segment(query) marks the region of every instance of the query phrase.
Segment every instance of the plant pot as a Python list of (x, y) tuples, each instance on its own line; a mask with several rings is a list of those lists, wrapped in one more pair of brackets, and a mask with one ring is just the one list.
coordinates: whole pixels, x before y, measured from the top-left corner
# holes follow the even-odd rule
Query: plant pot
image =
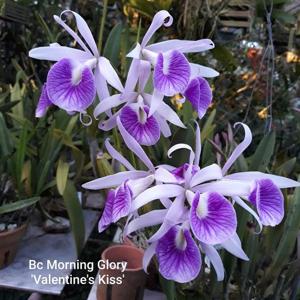
[[(97, 297), (98, 300), (143, 300), (144, 288), (146, 279), (146, 275), (143, 270), (142, 263), (144, 252), (139, 248), (128, 245), (122, 244), (120, 245), (110, 246), (101, 254), (101, 262), (114, 262), (114, 263), (127, 261), (127, 265), (125, 271), (123, 272), (119, 269), (114, 269), (107, 267), (100, 269), (100, 273), (98, 278)], [(110, 280), (119, 278), (122, 280), (114, 283)], [(107, 282), (105, 283), (99, 279), (104, 278)]]
[(23, 224), (23, 225), (13, 230), (6, 231), (2, 233), (0, 233), (0, 269), (7, 267), (8, 265), (12, 263), (16, 255), (19, 243), (24, 235), (27, 228), (27, 224)]

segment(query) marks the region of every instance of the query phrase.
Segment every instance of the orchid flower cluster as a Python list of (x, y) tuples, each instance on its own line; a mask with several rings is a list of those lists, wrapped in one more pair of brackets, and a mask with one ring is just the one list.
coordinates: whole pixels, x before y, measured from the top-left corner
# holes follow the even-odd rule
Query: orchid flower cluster
[[(55, 105), (71, 114), (79, 112), (81, 116), (87, 114), (87, 109), (93, 105), (93, 113), (96, 120), (103, 112), (108, 117), (99, 121), (99, 129), (109, 131), (117, 125), (117, 117), (126, 129), (141, 145), (151, 146), (157, 143), (161, 133), (166, 137), (170, 136), (171, 132), (168, 122), (180, 127), (185, 127), (175, 111), (166, 104), (163, 100), (165, 96), (181, 95), (181, 101), (185, 102), (185, 97), (189, 100), (201, 119), (205, 113), (212, 100), (212, 93), (208, 83), (203, 77), (213, 77), (219, 75), (215, 70), (197, 64), (189, 63), (184, 53), (198, 52), (211, 49), (215, 46), (209, 39), (194, 41), (171, 40), (148, 45), (150, 40), (155, 32), (162, 26), (171, 26), (173, 19), (167, 11), (161, 11), (156, 14), (151, 25), (143, 38), (142, 43), (137, 45), (127, 56), (133, 58), (124, 87), (108, 59), (100, 55), (91, 32), (83, 18), (74, 11), (63, 11), (60, 17), (54, 16), (55, 21), (65, 29), (76, 41), (83, 50), (62, 46), (57, 43), (44, 47), (33, 48), (28, 55), (33, 58), (57, 61), (49, 70), (36, 111), (36, 117), (44, 116), (49, 106)], [(78, 30), (82, 38), (71, 29), (62, 19), (66, 13), (72, 14), (75, 18)], [(154, 89), (151, 94), (145, 92), (145, 87), (152, 75)], [(118, 92), (113, 95), (109, 94), (108, 84)], [(96, 93), (100, 102), (96, 105)], [(114, 107), (115, 112), (111, 113)], [(91, 123), (91, 118), (87, 125)]]
[[(142, 170), (138, 170), (106, 140), (105, 147), (112, 158), (124, 166), (127, 170), (93, 180), (83, 185), (85, 189), (96, 190), (109, 189), (103, 213), (99, 223), (99, 232), (104, 231), (110, 224), (126, 218), (124, 236), (130, 236), (148, 228), (158, 228), (148, 239), (143, 261), (145, 272), (154, 254), (157, 258), (160, 273), (167, 279), (182, 283), (191, 281), (197, 277), (201, 268), (203, 254), (208, 265), (212, 264), (220, 281), (224, 279), (224, 269), (218, 250), (224, 249), (242, 260), (248, 260), (237, 234), (237, 218), (235, 206), (241, 206), (255, 218), (261, 231), (264, 226), (275, 226), (281, 222), (284, 216), (284, 199), (280, 189), (300, 186), (299, 182), (284, 177), (258, 172), (244, 172), (229, 174), (230, 168), (251, 142), (253, 136), (248, 126), (240, 122), (234, 125), (243, 127), (245, 133), (243, 141), (237, 145), (224, 165), (214, 164), (203, 167), (199, 166), (201, 154), (201, 142), (200, 129), (196, 120), (195, 149), (186, 144), (177, 144), (168, 149), (168, 157), (181, 148), (190, 152), (189, 161), (179, 167), (164, 164), (155, 166), (147, 155), (141, 145), (148, 146), (156, 144), (161, 134), (167, 137), (171, 135), (169, 123), (185, 128), (176, 112), (164, 102), (164, 98), (180, 94), (182, 103), (186, 99), (190, 101), (199, 118), (203, 117), (212, 100), (212, 92), (205, 78), (219, 75), (215, 70), (189, 62), (184, 54), (212, 49), (215, 45), (208, 39), (193, 41), (169, 40), (153, 44), (149, 43), (155, 32), (162, 26), (171, 26), (173, 19), (167, 11), (161, 11), (156, 14), (142, 41), (127, 56), (133, 58), (124, 87), (109, 60), (99, 55), (96, 44), (86, 23), (80, 15), (71, 11), (64, 11), (60, 17), (54, 16), (55, 21), (63, 27), (75, 40), (82, 49), (78, 49), (62, 46), (56, 43), (49, 46), (32, 49), (29, 54), (33, 58), (56, 61), (49, 71), (36, 111), (36, 117), (45, 116), (48, 106), (55, 105), (71, 114), (78, 112), (81, 116), (86, 114), (89, 107), (93, 108), (94, 118), (105, 115), (105, 119), (99, 120), (99, 128), (105, 132), (117, 127), (126, 145), (146, 167)], [(67, 12), (73, 15), (82, 38), (65, 23), (62, 18)], [(155, 201), (160, 203), (155, 209), (145, 212), (144, 208)], [(151, 78), (153, 87), (151, 93), (144, 91)], [(110, 96), (109, 86), (118, 92)], [(95, 103), (96, 93), (100, 103)]]

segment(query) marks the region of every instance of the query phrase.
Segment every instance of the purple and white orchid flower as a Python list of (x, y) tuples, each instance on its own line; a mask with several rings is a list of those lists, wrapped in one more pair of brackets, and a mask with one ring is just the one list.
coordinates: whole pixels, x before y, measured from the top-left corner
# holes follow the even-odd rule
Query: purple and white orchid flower
[[(80, 15), (70, 10), (66, 10), (61, 13), (60, 17), (55, 15), (54, 20), (65, 29), (82, 49), (77, 49), (60, 45), (56, 42), (48, 46), (35, 48), (29, 51), (29, 56), (36, 59), (55, 61), (56, 62), (49, 70), (46, 82), (43, 88), (36, 112), (36, 117), (40, 117), (44, 116), (49, 106), (53, 104), (70, 113), (76, 112), (85, 113), (87, 108), (92, 104), (97, 93), (100, 100), (108, 97), (109, 93), (106, 81), (116, 88), (120, 88), (122, 85), (115, 71), (108, 60), (100, 55), (90, 30), (86, 22)], [(75, 19), (77, 27), (81, 37), (66, 24), (62, 17), (67, 13), (72, 14)]]
[[(148, 240), (149, 246), (144, 255), (144, 270), (155, 253), (159, 263), (159, 270), (165, 278), (175, 280), (179, 282), (188, 282), (197, 276), (201, 267), (201, 251), (206, 255), (206, 260), (212, 263), (216, 271), (218, 280), (222, 280), (224, 276), (224, 269), (217, 249), (223, 248), (239, 258), (247, 260), (247, 256), (241, 248), (241, 243), (236, 233), (237, 225), (237, 219), (234, 207), (235, 203), (241, 206), (254, 216), (261, 228), (265, 225), (275, 226), (280, 223), (283, 217), (283, 197), (279, 189), (300, 186), (300, 183), (284, 177), (257, 172), (241, 172), (230, 175), (226, 175), (231, 166), (251, 142), (252, 138), (251, 132), (247, 125), (240, 123), (245, 131), (244, 140), (238, 145), (222, 168), (216, 164), (200, 168), (201, 143), (200, 130), (198, 126), (196, 132), (196, 147), (194, 152), (190, 146), (185, 144), (176, 144), (167, 151), (170, 157), (175, 150), (186, 149), (190, 151), (190, 157), (189, 162), (178, 168), (166, 165), (159, 166), (156, 170), (151, 163), (149, 171), (133, 171), (134, 176), (138, 175), (139, 179), (133, 177), (130, 183), (130, 178), (126, 175), (121, 179), (122, 173), (98, 179), (84, 185), (85, 188), (99, 189), (108, 187), (102, 182), (109, 182), (111, 186), (118, 186), (114, 193), (116, 208), (121, 201), (126, 208), (124, 212), (117, 207), (115, 213), (111, 211), (113, 197), (109, 195), (107, 202), (109, 214), (118, 216), (128, 216), (127, 224), (124, 230), (125, 236), (144, 228), (161, 224), (159, 228)], [(143, 162), (149, 164), (149, 160), (138, 144), (128, 133), (118, 119), (121, 133), (126, 143), (134, 153), (141, 157)], [(159, 200), (163, 208), (139, 215), (139, 208), (155, 200)], [(153, 178), (135, 194), (135, 185), (142, 177), (144, 181), (149, 175)], [(123, 199), (126, 185), (131, 186), (130, 192), (126, 192), (128, 200), (123, 202), (116, 198), (120, 189)], [(107, 225), (107, 216), (104, 212), (99, 224)], [(258, 213), (245, 202), (246, 200), (255, 207)], [(110, 222), (115, 222), (114, 217), (110, 217)], [(118, 178), (113, 185), (112, 178)], [(126, 161), (124, 165), (130, 167)], [(179, 271), (173, 273), (174, 268)], [(133, 148), (131, 142), (135, 143)], [(101, 230), (105, 228), (101, 225)]]
[(127, 56), (132, 58), (154, 66), (153, 77), (154, 92), (152, 96), (150, 111), (150, 116), (159, 108), (164, 96), (172, 96), (179, 93), (185, 96), (192, 104), (197, 111), (201, 119), (211, 101), (211, 94), (209, 86), (207, 82), (203, 77), (213, 77), (218, 76), (218, 72), (210, 68), (188, 62), (185, 53), (192, 53), (205, 51), (214, 48), (214, 44), (210, 39), (205, 39), (194, 41), (174, 39), (148, 45), (150, 40), (158, 29), (163, 26), (168, 27), (172, 25), (173, 19), (171, 15), (166, 11), (162, 10), (155, 15), (149, 28), (140, 45), (139, 42), (136, 46)]
[[(118, 89), (119, 93), (106, 98), (97, 105), (94, 111), (94, 117), (97, 118), (102, 113), (113, 108), (119, 108), (114, 114), (107, 119), (99, 122), (99, 128), (106, 131), (111, 129), (117, 125), (117, 117), (119, 117), (122, 124), (128, 132), (130, 134), (139, 142), (139, 144), (148, 146), (156, 144), (160, 137), (160, 132), (166, 137), (171, 136), (171, 131), (167, 122), (183, 128), (185, 127), (176, 112), (171, 109), (168, 105), (163, 102), (161, 103), (159, 108), (151, 117), (149, 111), (150, 109), (152, 96), (144, 91), (145, 86), (151, 74), (151, 71), (148, 64), (143, 61), (139, 63), (138, 77), (134, 72), (137, 61), (134, 59), (130, 67), (125, 86)], [(135, 87), (137, 84), (137, 91), (135, 91)]]
[(123, 125), (119, 117), (117, 117), (117, 124), (121, 134), (128, 148), (141, 160), (148, 170), (144, 171), (136, 170), (127, 159), (123, 156), (110, 144), (109, 139), (105, 141), (106, 148), (111, 157), (119, 162), (128, 170), (111, 175), (99, 178), (84, 184), (83, 183), (83, 188), (92, 190), (111, 189), (108, 194), (106, 201), (106, 205), (102, 217), (99, 222), (99, 231), (101, 232), (107, 228), (110, 224), (118, 221), (122, 217), (128, 216), (130, 218), (137, 213), (131, 211), (132, 201), (155, 182), (166, 183), (175, 180), (175, 177), (168, 171), (159, 166), (160, 167), (155, 167), (150, 160), (140, 145), (127, 131)]

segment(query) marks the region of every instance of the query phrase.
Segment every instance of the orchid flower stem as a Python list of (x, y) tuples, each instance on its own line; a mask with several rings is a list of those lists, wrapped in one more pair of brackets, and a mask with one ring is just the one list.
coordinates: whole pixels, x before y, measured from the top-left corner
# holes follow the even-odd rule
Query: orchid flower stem
[(103, 0), (103, 9), (101, 21), (100, 26), (98, 40), (98, 49), (101, 54), (102, 45), (103, 41), (103, 36), (105, 24), (107, 12), (108, 2), (108, 0)]
[(118, 132), (116, 128), (114, 128), (113, 131), (113, 135), (116, 148), (120, 153), (122, 153), (121, 144), (120, 138)]
[(132, 151), (128, 152), (130, 153), (130, 156), (132, 164), (135, 169), (137, 169), (137, 163), (133, 152)]
[(139, 21), (137, 34), (136, 41), (138, 43), (140, 39), (141, 24), (142, 18), (140, 18)]

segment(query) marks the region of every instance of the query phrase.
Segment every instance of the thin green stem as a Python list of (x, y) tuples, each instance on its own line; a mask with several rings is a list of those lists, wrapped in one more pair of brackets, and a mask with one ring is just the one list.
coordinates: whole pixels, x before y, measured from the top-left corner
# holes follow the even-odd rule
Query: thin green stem
[(138, 43), (140, 39), (141, 25), (142, 18), (140, 18), (139, 21), (138, 29), (137, 33), (136, 42)]
[(103, 11), (100, 26), (98, 40), (98, 49), (101, 54), (102, 45), (103, 41), (103, 36), (105, 24), (107, 14), (108, 0), (103, 0)]

